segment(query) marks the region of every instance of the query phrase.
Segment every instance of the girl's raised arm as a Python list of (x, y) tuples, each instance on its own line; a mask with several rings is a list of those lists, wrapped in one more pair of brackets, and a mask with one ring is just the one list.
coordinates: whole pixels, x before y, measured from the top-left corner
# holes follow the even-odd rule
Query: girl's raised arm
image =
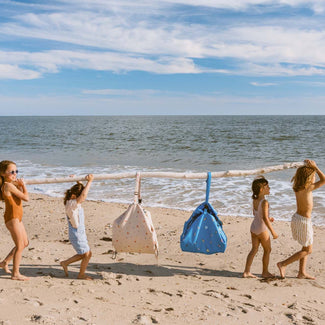
[(87, 197), (91, 184), (91, 181), (92, 183), (94, 177), (93, 174), (90, 174), (86, 176), (87, 183), (85, 187), (80, 195), (77, 199), (77, 203), (81, 203), (85, 201)]
[(311, 191), (315, 190), (324, 185), (325, 185), (325, 176), (323, 172), (318, 168), (315, 162), (316, 161), (310, 160), (305, 160), (305, 164), (310, 167), (314, 168), (317, 174), (318, 174), (319, 180), (311, 185), (310, 188)]
[(5, 183), (4, 190), (4, 192), (15, 196), (19, 198), (24, 201), (29, 201), (29, 194), (25, 185), (24, 181), (22, 179), (18, 179), (20, 180), (17, 180), (17, 184), (21, 189), (21, 190), (17, 188), (14, 184), (9, 183)]

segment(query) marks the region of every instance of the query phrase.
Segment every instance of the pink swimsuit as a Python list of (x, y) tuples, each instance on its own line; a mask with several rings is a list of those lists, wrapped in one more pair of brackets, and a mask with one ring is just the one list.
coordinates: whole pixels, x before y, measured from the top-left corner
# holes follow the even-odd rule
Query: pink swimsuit
[(251, 225), (250, 231), (256, 235), (258, 235), (262, 233), (263, 232), (268, 230), (263, 219), (262, 204), (262, 203), (264, 200), (261, 200), (258, 206), (258, 208), (256, 211), (253, 206), (253, 209), (254, 219)]

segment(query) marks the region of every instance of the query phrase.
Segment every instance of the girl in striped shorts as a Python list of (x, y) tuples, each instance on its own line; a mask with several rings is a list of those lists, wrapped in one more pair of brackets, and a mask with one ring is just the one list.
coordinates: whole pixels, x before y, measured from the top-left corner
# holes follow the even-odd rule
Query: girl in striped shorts
[[(302, 245), (302, 249), (283, 261), (277, 263), (281, 277), (284, 278), (286, 266), (298, 260), (299, 260), (299, 271), (297, 277), (301, 279), (315, 279), (314, 277), (306, 273), (307, 256), (312, 253), (313, 235), (313, 231), (311, 217), (313, 206), (313, 200), (312, 191), (324, 185), (325, 183), (325, 176), (321, 170), (317, 166), (315, 162), (311, 160), (305, 160), (305, 165), (298, 168), (295, 175), (292, 180), (293, 182), (293, 189), (295, 193), (297, 208), (296, 213), (292, 216), (291, 227), (293, 238), (295, 240)], [(320, 179), (316, 182), (316, 173)]]

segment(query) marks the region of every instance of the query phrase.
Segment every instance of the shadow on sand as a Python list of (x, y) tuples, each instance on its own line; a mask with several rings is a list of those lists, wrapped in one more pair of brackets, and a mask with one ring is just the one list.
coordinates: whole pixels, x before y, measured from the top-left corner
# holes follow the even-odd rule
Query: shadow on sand
[[(224, 270), (217, 270), (198, 267), (162, 264), (160, 265), (144, 265), (120, 262), (108, 263), (103, 264), (99, 263), (89, 263), (87, 270), (89, 275), (96, 279), (102, 279), (101, 272), (110, 272), (118, 274), (153, 277), (171, 277), (176, 275), (181, 276), (205, 276), (228, 277), (240, 278), (243, 273)], [(59, 264), (49, 265), (21, 265), (20, 270), (22, 274), (28, 277), (39, 277), (48, 276), (53, 278), (72, 279), (77, 279), (79, 264), (77, 263), (69, 266), (69, 278), (65, 277), (63, 270)], [(0, 270), (0, 279), (6, 279), (10, 278), (10, 274), (6, 274), (3, 270)]]

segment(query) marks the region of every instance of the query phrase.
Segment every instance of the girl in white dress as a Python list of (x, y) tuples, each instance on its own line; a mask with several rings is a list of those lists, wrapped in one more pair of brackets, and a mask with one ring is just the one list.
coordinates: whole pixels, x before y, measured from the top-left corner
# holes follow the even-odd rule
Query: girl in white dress
[(60, 262), (60, 264), (63, 268), (66, 276), (68, 276), (68, 265), (81, 260), (80, 269), (78, 279), (92, 280), (91, 276), (86, 276), (85, 272), (92, 254), (88, 244), (85, 228), (84, 219), (84, 212), (81, 203), (86, 200), (94, 175), (90, 174), (86, 176), (87, 183), (86, 186), (79, 182), (66, 191), (64, 201), (69, 229), (69, 239), (77, 254), (65, 260)]

